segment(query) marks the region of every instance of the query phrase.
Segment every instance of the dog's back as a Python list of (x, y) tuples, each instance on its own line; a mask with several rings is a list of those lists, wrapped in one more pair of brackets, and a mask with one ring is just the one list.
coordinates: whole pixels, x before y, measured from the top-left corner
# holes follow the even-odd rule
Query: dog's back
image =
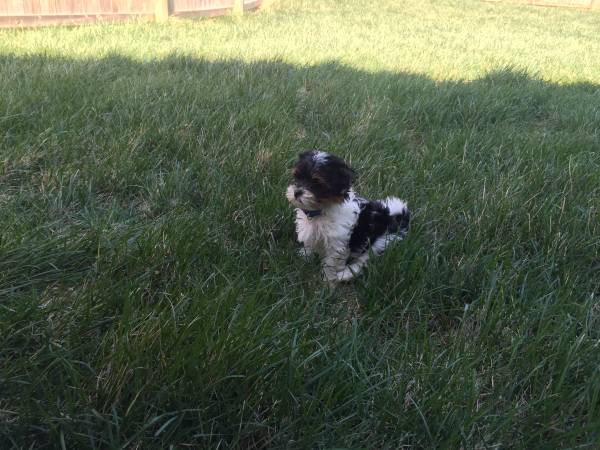
[(402, 237), (408, 232), (410, 221), (410, 213), (405, 203), (400, 199), (393, 197), (389, 197), (382, 201), (370, 201), (360, 197), (356, 197), (360, 210), (357, 220), (350, 237), (349, 245), (350, 249), (353, 254), (361, 253), (368, 250), (377, 240), (387, 234), (394, 234)]

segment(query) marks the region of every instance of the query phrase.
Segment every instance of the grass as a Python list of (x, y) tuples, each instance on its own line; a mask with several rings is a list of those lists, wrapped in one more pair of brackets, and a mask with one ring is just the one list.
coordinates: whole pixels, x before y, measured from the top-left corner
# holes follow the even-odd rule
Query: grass
[[(358, 2), (281, 0), (265, 10), (239, 18), (0, 31), (0, 448), (8, 448), (486, 448), (597, 448), (600, 443), (600, 224), (600, 14), (458, 0)], [(334, 151), (350, 159), (360, 172), (359, 191), (368, 196), (398, 195), (408, 200), (415, 214), (410, 238), (372, 263), (360, 280), (331, 291), (319, 280), (318, 266), (296, 257), (291, 210), (283, 196), (294, 154), (313, 147)]]

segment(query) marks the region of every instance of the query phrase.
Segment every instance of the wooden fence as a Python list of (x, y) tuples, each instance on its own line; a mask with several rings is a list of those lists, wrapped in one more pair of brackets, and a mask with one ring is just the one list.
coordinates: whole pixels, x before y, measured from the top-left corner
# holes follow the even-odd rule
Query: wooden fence
[(100, 20), (117, 20), (135, 17), (144, 18), (151, 20), (165, 20), (170, 16), (202, 16), (219, 15), (229, 13), (240, 14), (244, 11), (258, 8), (263, 0), (0, 0), (0, 27), (38, 26), (42, 25), (63, 24), (71, 25), (92, 22)]

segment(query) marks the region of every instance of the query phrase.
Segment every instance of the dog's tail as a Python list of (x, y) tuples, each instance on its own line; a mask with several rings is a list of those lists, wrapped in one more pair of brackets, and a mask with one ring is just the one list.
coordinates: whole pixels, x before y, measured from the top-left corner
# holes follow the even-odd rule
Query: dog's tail
[(388, 229), (390, 233), (396, 233), (403, 237), (407, 234), (410, 226), (410, 212), (405, 202), (395, 197), (388, 197), (382, 202), (386, 205), (390, 212), (390, 224)]

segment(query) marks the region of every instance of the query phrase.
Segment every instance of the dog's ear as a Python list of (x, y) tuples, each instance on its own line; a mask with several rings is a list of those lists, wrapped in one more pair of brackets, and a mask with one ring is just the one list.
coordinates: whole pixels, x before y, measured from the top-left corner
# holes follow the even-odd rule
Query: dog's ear
[(356, 178), (356, 171), (349, 166), (345, 165), (345, 167), (342, 167), (339, 171), (339, 178), (337, 181), (340, 187), (341, 194), (345, 195), (350, 189)]
[(357, 177), (356, 171), (351, 167), (341, 158), (332, 155), (329, 161), (331, 169), (335, 172), (335, 176), (333, 179), (333, 190), (340, 195), (346, 195), (355, 181)]
[(357, 178), (357, 174), (356, 170), (351, 167), (347, 165), (346, 166), (342, 172), (343, 172), (345, 177), (347, 177), (349, 186), (350, 186), (356, 182)]
[(308, 159), (312, 160), (313, 157), (315, 153), (315, 151), (310, 150), (312, 151), (306, 151), (299, 153), (298, 157), (298, 161), (300, 161)]
[(291, 168), (292, 177), (296, 177), (303, 173), (308, 177), (311, 171), (314, 164), (313, 159), (313, 151), (307, 151), (299, 153), (298, 158), (294, 163)]

